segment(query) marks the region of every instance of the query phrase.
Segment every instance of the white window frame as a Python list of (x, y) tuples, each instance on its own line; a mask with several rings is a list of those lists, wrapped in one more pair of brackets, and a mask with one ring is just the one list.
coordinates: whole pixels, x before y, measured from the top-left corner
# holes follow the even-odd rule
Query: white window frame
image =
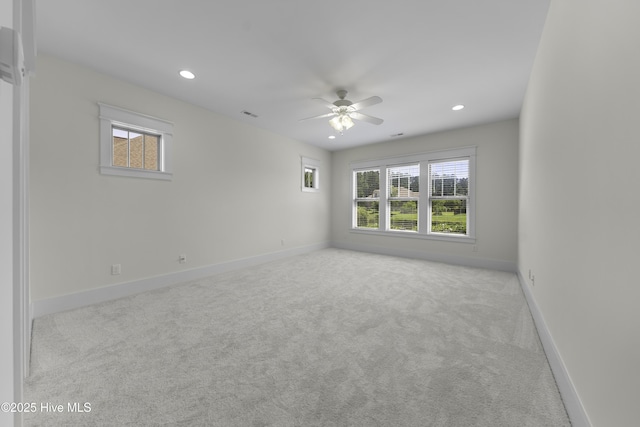
[[(100, 174), (107, 175), (164, 180), (172, 180), (172, 164), (171, 160), (173, 128), (173, 123), (165, 120), (98, 102), (99, 108), (100, 130)], [(113, 134), (112, 127), (118, 127), (133, 131), (160, 136), (158, 155), (159, 170), (150, 170), (113, 166)]]
[[(320, 191), (320, 170), (321, 162), (318, 160), (302, 156), (301, 157), (301, 190), (304, 192), (316, 192)], [(306, 187), (306, 169), (312, 169), (314, 177), (313, 178), (313, 187)]]
[[(386, 184), (387, 198), (386, 203), (387, 207), (386, 212), (388, 228), (394, 231), (410, 233), (415, 233), (416, 231), (409, 230), (391, 229), (391, 201), (398, 201), (403, 202), (406, 201), (416, 201), (418, 208), (418, 216), (421, 208), (420, 202), (422, 198), (413, 196), (391, 196), (392, 188), (389, 188), (389, 170), (393, 168), (411, 166), (417, 166), (420, 171), (419, 180), (422, 185), (422, 171), (423, 165), (419, 162), (414, 162), (414, 163), (399, 165), (388, 165), (386, 168), (386, 176), (383, 178), (387, 180)], [(419, 232), (421, 225), (418, 217), (418, 230)], [(408, 189), (410, 191), (410, 185)]]
[[(382, 200), (387, 200), (380, 197), (380, 194), (383, 190), (384, 186), (379, 183), (385, 179), (382, 176), (383, 170), (377, 166), (370, 167), (360, 167), (352, 169), (352, 180), (351, 184), (352, 192), (352, 230), (365, 230), (369, 231), (384, 230), (383, 226), (384, 222), (379, 219), (386, 215), (387, 209), (382, 204)], [(378, 192), (378, 197), (373, 196), (371, 197), (358, 197), (355, 176), (360, 172), (378, 172), (378, 179), (380, 188)], [(357, 227), (358, 217), (358, 202), (378, 202), (378, 229), (369, 227)], [(386, 174), (386, 168), (384, 172)]]
[[(477, 148), (474, 146), (387, 158), (354, 162), (351, 163), (351, 232), (358, 233), (424, 239), (428, 239), (470, 243), (475, 243), (475, 219), (476, 213), (475, 194), (476, 156)], [(431, 231), (430, 187), (429, 162), (451, 161), (460, 159), (469, 159), (469, 177), (467, 203), (467, 234), (444, 233)], [(418, 231), (394, 230), (390, 229), (390, 216), (388, 212), (389, 196), (388, 181), (387, 177), (389, 168), (420, 163), (420, 189), (418, 199)], [(356, 196), (355, 177), (357, 172), (376, 169), (380, 171), (379, 228), (360, 228), (356, 226), (357, 222)]]

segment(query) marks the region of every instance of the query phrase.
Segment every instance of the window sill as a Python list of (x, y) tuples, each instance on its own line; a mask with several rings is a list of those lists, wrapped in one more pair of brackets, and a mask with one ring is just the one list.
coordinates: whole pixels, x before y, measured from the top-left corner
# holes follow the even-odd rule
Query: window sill
[(100, 173), (104, 175), (108, 175), (128, 177), (162, 180), (168, 181), (172, 180), (172, 173), (167, 172), (136, 169), (124, 168), (109, 166), (100, 166)]
[(477, 240), (472, 236), (441, 233), (432, 233), (428, 234), (409, 231), (393, 230), (389, 230), (385, 231), (377, 229), (372, 229), (352, 228), (349, 230), (353, 233), (372, 235), (418, 239), (445, 241), (472, 244)]

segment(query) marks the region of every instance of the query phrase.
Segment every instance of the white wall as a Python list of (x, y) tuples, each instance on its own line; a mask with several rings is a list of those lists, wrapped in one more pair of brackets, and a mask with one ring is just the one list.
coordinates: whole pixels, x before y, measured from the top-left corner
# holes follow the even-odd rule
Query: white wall
[[(0, 157), (0, 230), (0, 281), (0, 345), (0, 402), (12, 402), (16, 400), (14, 393), (14, 317), (13, 294), (14, 277), (13, 272), (13, 160), (12, 152), (13, 140), (13, 90), (12, 86), (0, 80), (0, 150), (4, 153)], [(13, 28), (13, 0), (0, 0), (0, 26)], [(13, 414), (0, 411), (0, 426), (13, 426)]]
[[(18, 145), (23, 143), (21, 136), (21, 114), (22, 90), (0, 80), (0, 149), (2, 153), (0, 157), (0, 309), (0, 391), (0, 403), (9, 402), (18, 402), (22, 401), (23, 353), (21, 296), (23, 283), (20, 276), (19, 265), (22, 260), (17, 251), (20, 246), (16, 231), (19, 224), (19, 209), (14, 196), (18, 194), (20, 163), (17, 154)], [(0, 26), (6, 27), (20, 31), (21, 13), (21, 1), (0, 0)], [(22, 426), (22, 414), (0, 411), (0, 426)]]
[(519, 221), (519, 271), (526, 279), (531, 268), (536, 283), (527, 282), (587, 414), (594, 426), (636, 426), (639, 420), (640, 358), (640, 282), (638, 275), (640, 228), (639, 222), (640, 200), (638, 166), (640, 155), (640, 24), (640, 3), (635, 0), (553, 0), (533, 70), (521, 118)]
[[(516, 263), (517, 237), (518, 121), (513, 119), (505, 121), (417, 137), (402, 139), (340, 151), (333, 152), (332, 223), (332, 241), (336, 246), (445, 261), (469, 265), (489, 267), (515, 271)], [(476, 242), (477, 252), (473, 252), (474, 243), (465, 243), (350, 233), (352, 196), (350, 185), (351, 162), (427, 152), (467, 146), (477, 146), (476, 189)]]
[[(279, 136), (174, 99), (137, 87), (58, 59), (40, 55), (38, 59), (38, 74), (31, 82), (31, 290), (33, 300), (39, 300), (240, 259), (329, 242), (330, 173), (322, 173), (322, 192), (301, 192), (301, 155), (320, 160), (322, 170), (330, 170), (330, 152)], [(98, 101), (171, 121), (174, 125), (173, 148), (173, 180), (169, 182), (99, 175), (98, 171), (99, 155)], [(110, 265), (122, 263), (122, 276), (111, 276)], [(178, 264), (178, 254), (187, 254), (188, 264)]]

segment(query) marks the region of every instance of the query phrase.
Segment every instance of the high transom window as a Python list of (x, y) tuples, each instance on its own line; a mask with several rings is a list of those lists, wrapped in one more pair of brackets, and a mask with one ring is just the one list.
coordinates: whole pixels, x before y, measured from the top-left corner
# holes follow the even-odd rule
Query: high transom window
[(100, 110), (100, 174), (167, 180), (172, 179), (171, 164), (171, 152), (173, 124), (165, 120), (104, 104), (99, 104)]
[(302, 191), (311, 192), (315, 192), (319, 191), (320, 187), (320, 161), (302, 156), (301, 159), (301, 166), (302, 178), (301, 187)]

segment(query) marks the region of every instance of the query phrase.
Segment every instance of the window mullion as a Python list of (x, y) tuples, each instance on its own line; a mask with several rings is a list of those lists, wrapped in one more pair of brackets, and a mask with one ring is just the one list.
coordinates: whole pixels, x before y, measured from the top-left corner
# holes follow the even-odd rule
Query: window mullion
[(379, 207), (379, 229), (383, 231), (389, 230), (389, 221), (390, 223), (388, 205), (389, 201), (388, 192), (388, 180), (387, 176), (388, 172), (387, 166), (380, 166), (380, 179), (379, 186), (380, 184)]
[(420, 161), (420, 175), (419, 182), (420, 188), (418, 206), (418, 234), (428, 234), (430, 230), (429, 223), (430, 225), (430, 214), (431, 210), (429, 196), (431, 191), (429, 179), (429, 168), (428, 161)]
[(130, 167), (130, 163), (131, 147), (130, 133), (131, 132), (127, 131), (127, 165), (128, 169)]
[(142, 140), (142, 158), (141, 163), (142, 169), (147, 169), (145, 168), (146, 160), (146, 147), (147, 143), (146, 139), (146, 135), (143, 135)]

